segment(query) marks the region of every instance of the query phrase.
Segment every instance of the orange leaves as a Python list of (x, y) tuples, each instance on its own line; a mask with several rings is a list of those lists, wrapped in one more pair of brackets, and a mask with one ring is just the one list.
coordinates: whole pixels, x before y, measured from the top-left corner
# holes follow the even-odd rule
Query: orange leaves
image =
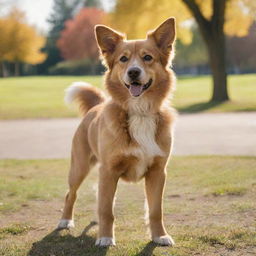
[(96, 8), (83, 8), (73, 19), (69, 20), (65, 23), (65, 27), (61, 34), (60, 38), (57, 42), (57, 45), (61, 52), (62, 56), (66, 59), (71, 60), (75, 60), (87, 58), (93, 60), (98, 58), (98, 52), (97, 45), (95, 40), (94, 31), (94, 27), (96, 24), (100, 24), (104, 23), (105, 18), (105, 14), (103, 11)]

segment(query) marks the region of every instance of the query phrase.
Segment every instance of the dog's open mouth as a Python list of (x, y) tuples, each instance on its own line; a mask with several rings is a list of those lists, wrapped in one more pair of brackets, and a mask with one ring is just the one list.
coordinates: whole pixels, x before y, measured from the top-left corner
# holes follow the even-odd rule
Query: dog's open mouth
[(152, 83), (152, 79), (148, 79), (150, 80), (145, 84), (144, 85), (138, 82), (133, 82), (130, 84), (129, 85), (125, 83), (126, 87), (128, 88), (131, 95), (135, 97), (137, 97), (141, 95), (143, 91), (144, 91), (150, 87)]

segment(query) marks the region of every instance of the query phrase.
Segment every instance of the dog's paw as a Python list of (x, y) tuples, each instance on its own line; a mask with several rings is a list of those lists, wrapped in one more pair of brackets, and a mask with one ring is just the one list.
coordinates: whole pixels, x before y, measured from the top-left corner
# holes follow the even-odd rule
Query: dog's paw
[(61, 219), (59, 222), (59, 223), (57, 227), (57, 229), (69, 229), (74, 227), (75, 225), (74, 226), (74, 221), (69, 219)]
[(155, 237), (153, 238), (153, 242), (154, 242), (162, 246), (173, 246), (175, 244), (173, 238), (172, 240), (171, 236), (167, 235), (163, 235), (165, 236)]
[(111, 237), (101, 237), (100, 239), (99, 237), (96, 241), (95, 245), (98, 246), (105, 247), (109, 246), (113, 246), (117, 245), (115, 243), (115, 239)]

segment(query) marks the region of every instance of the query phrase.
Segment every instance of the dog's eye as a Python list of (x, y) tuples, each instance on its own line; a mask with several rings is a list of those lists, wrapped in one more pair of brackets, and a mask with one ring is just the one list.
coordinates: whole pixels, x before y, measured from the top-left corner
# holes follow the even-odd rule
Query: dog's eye
[(120, 59), (121, 62), (127, 62), (128, 60), (129, 59), (125, 56), (122, 56)]
[(153, 57), (149, 55), (145, 55), (143, 58), (144, 61), (150, 61), (154, 58)]

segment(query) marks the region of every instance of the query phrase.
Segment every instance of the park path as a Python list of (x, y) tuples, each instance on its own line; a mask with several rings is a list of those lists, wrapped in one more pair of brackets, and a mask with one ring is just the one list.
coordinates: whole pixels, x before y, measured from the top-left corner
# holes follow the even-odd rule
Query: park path
[[(183, 114), (178, 117), (175, 130), (174, 155), (245, 155), (256, 156), (256, 112), (245, 112), (243, 113), (227, 113), (205, 114)], [(70, 152), (72, 137), (80, 121), (78, 118), (67, 118), (63, 119), (40, 119), (18, 120), (4, 120), (0, 121), (0, 158), (35, 159), (60, 158), (65, 158), (70, 156)]]

